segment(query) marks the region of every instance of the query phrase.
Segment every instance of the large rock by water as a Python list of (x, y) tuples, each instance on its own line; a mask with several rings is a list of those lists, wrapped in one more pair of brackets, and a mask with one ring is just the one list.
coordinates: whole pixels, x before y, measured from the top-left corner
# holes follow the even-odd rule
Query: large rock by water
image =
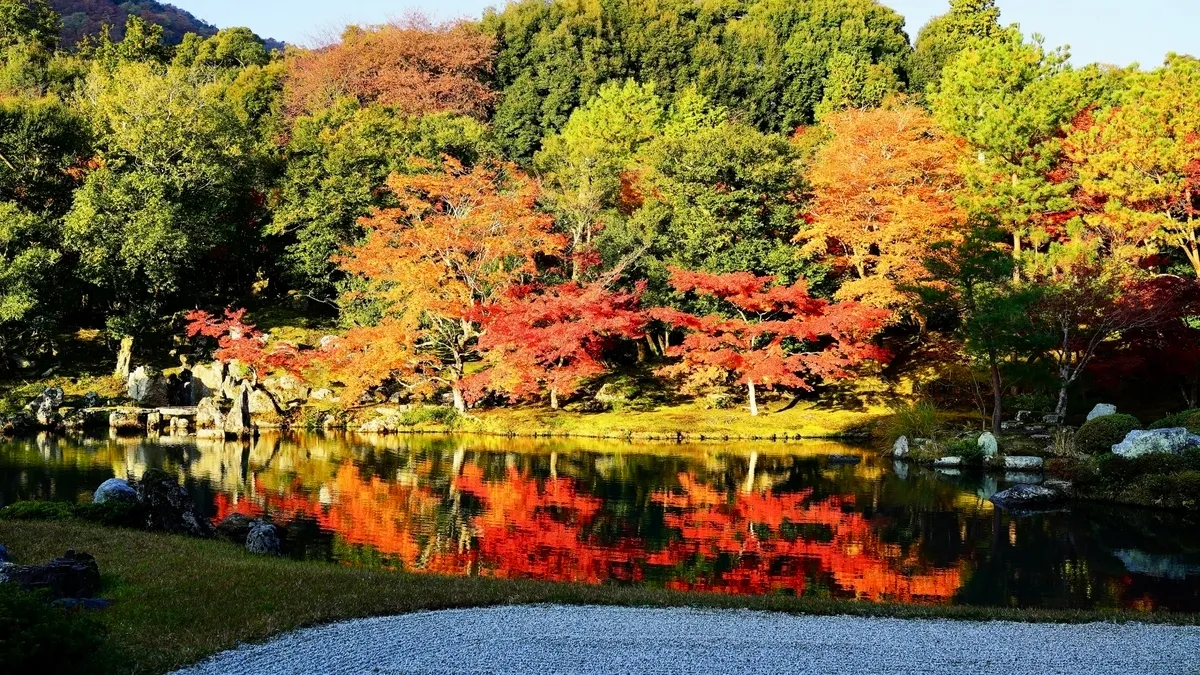
[(140, 433), (143, 429), (143, 423), (137, 410), (127, 409), (119, 409), (111, 412), (108, 417), (109, 428), (119, 433)]
[(220, 537), (226, 539), (239, 545), (244, 545), (250, 532), (253, 520), (244, 515), (239, 513), (235, 513), (228, 516), (217, 525), (215, 529), (215, 534)]
[(127, 396), (143, 406), (151, 408), (170, 406), (169, 388), (167, 381), (160, 372), (141, 365), (129, 375), (127, 382)]
[(1061, 501), (1061, 495), (1058, 491), (1039, 485), (1019, 484), (993, 495), (990, 499), (996, 505), (1006, 509), (1031, 509), (1051, 506)]
[(990, 432), (985, 432), (977, 439), (977, 444), (983, 455), (987, 459), (995, 457), (999, 451), (998, 442), (995, 436)]
[(197, 429), (224, 429), (225, 416), (221, 408), (220, 401), (215, 397), (210, 396), (203, 399), (198, 403), (195, 421)]
[(1006, 469), (1020, 471), (1040, 471), (1044, 465), (1044, 461), (1041, 457), (1027, 456), (1006, 456), (1004, 459), (1004, 466)]
[(64, 556), (43, 565), (17, 565), (9, 564), (0, 566), (0, 583), (10, 583), (30, 591), (46, 590), (54, 598), (92, 598), (100, 587), (100, 576), (97, 563), (91, 555), (68, 550)]
[(1200, 448), (1200, 436), (1190, 433), (1186, 428), (1171, 428), (1167, 429), (1143, 430), (1132, 430), (1121, 443), (1113, 446), (1112, 450), (1114, 454), (1127, 458), (1133, 458), (1148, 454), (1159, 453), (1165, 453), (1178, 455), (1189, 449)]
[(111, 501), (120, 502), (137, 502), (137, 491), (126, 480), (115, 478), (107, 480), (98, 487), (93, 496), (93, 502), (99, 504)]
[(251, 525), (245, 541), (245, 547), (248, 552), (256, 554), (277, 556), (281, 554), (282, 547), (276, 527), (263, 521), (254, 521)]
[(227, 434), (242, 437), (251, 436), (253, 431), (250, 413), (250, 390), (248, 385), (243, 385), (235, 395), (233, 407), (225, 418), (224, 423), (224, 429)]
[(900, 459), (906, 458), (910, 451), (909, 443), (906, 436), (900, 436), (895, 442), (892, 448), (892, 454), (893, 458)]
[(193, 500), (187, 491), (179, 485), (175, 477), (159, 469), (149, 469), (142, 477), (137, 486), (137, 499), (145, 513), (147, 530), (187, 534), (198, 536), (211, 536), (212, 532), (208, 521), (200, 515)]
[(1097, 418), (1115, 414), (1118, 412), (1116, 405), (1101, 403), (1095, 406), (1087, 416), (1087, 422)]

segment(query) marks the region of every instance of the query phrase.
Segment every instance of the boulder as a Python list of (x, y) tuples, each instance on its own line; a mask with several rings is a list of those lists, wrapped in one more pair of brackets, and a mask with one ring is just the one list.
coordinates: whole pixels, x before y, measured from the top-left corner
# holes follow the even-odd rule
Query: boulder
[(1021, 410), (1016, 413), (1015, 420), (1018, 424), (1024, 424), (1032, 421), (1034, 413), (1028, 410)]
[(147, 530), (189, 534), (195, 536), (211, 536), (211, 526), (199, 513), (193, 500), (186, 490), (179, 485), (175, 477), (160, 469), (149, 469), (142, 477), (137, 486), (137, 500), (145, 513)]
[(206, 365), (202, 364), (196, 365), (191, 368), (192, 376), (191, 380), (193, 398), (198, 402), (204, 398), (220, 393), (226, 374), (225, 365), (219, 362), (214, 362)]
[(132, 487), (128, 482), (122, 479), (113, 478), (107, 480), (98, 487), (93, 496), (93, 502), (99, 504), (111, 501), (116, 502), (136, 502), (138, 497), (137, 490)]
[(35, 413), (35, 419), (39, 427), (49, 429), (53, 429), (61, 426), (63, 420), (62, 416), (58, 413), (57, 406), (53, 404), (51, 400), (43, 397)]
[(948, 456), (935, 460), (933, 466), (940, 468), (951, 468), (960, 467), (963, 463), (962, 457), (957, 456)]
[(239, 437), (247, 437), (252, 435), (253, 429), (250, 414), (250, 390), (248, 385), (243, 385), (235, 396), (233, 407), (225, 418), (224, 423), (224, 429), (227, 434)]
[(239, 513), (234, 513), (227, 517), (218, 524), (215, 529), (216, 535), (239, 545), (244, 545), (250, 532), (252, 524), (251, 519), (244, 515)]
[(999, 450), (998, 446), (998, 442), (995, 436), (990, 432), (985, 432), (977, 439), (977, 444), (986, 459), (990, 459), (996, 456)]
[(324, 388), (318, 388), (310, 391), (309, 396), (309, 400), (318, 401), (335, 401), (335, 396), (331, 390)]
[(910, 451), (909, 443), (906, 436), (901, 436), (894, 442), (892, 449), (892, 454), (893, 458), (901, 459), (907, 457)]
[(35, 425), (35, 421), (32, 416), (25, 413), (19, 413), (8, 417), (0, 416), (0, 435), (13, 436), (26, 432)]
[(251, 523), (245, 542), (245, 547), (247, 551), (254, 554), (279, 556), (282, 549), (280, 539), (276, 527), (263, 521), (258, 520)]
[(1055, 426), (1060, 424), (1062, 420), (1059, 415), (1055, 414), (1048, 414), (1043, 416), (1042, 421), (1043, 424)]
[(140, 433), (143, 429), (143, 425), (138, 411), (131, 409), (119, 409), (111, 412), (108, 417), (109, 428), (119, 433)]
[(1074, 495), (1073, 482), (1059, 479), (1048, 479), (1042, 482), (1043, 487), (1053, 490), (1063, 498), (1068, 498)]
[(276, 401), (281, 403), (300, 402), (308, 400), (310, 389), (298, 378), (292, 375), (284, 375), (277, 378), (268, 378), (262, 381), (263, 388), (273, 396)]
[(83, 397), (82, 404), (84, 408), (95, 408), (101, 406), (101, 398), (95, 391), (90, 391)]
[(224, 429), (225, 417), (218, 399), (212, 396), (203, 399), (198, 403), (196, 417), (196, 425), (198, 429)]
[(1163, 453), (1178, 455), (1189, 449), (1200, 448), (1200, 436), (1190, 433), (1186, 428), (1170, 428), (1166, 429), (1144, 430), (1132, 430), (1122, 442), (1112, 447), (1113, 454), (1127, 458), (1133, 458), (1148, 454)]
[(1102, 403), (1101, 404), (1097, 404), (1087, 416), (1087, 422), (1097, 418), (1105, 416), (1112, 415), (1117, 413), (1117, 408), (1115, 405)]
[(1004, 509), (1022, 509), (1039, 508), (1053, 505), (1059, 502), (1062, 496), (1059, 492), (1053, 489), (1037, 485), (1019, 484), (993, 495), (989, 500)]
[(1004, 459), (1004, 468), (1017, 471), (1037, 471), (1043, 468), (1044, 462), (1041, 457), (1025, 456), (1006, 456)]
[(91, 555), (68, 550), (64, 556), (43, 565), (8, 565), (0, 566), (0, 583), (10, 583), (30, 591), (46, 590), (54, 598), (89, 598), (94, 596), (100, 585), (100, 576), (97, 563)]
[(42, 399), (50, 404), (52, 408), (57, 409), (61, 407), (63, 403), (65, 395), (63, 389), (56, 387), (50, 387), (45, 389), (42, 395)]
[(275, 398), (267, 391), (261, 388), (249, 389), (248, 407), (251, 415), (274, 415), (278, 416), (281, 412)]
[(170, 405), (169, 388), (166, 378), (159, 372), (145, 366), (140, 366), (130, 374), (127, 380), (127, 396), (143, 406), (152, 408), (163, 407)]
[(237, 398), (242, 385), (241, 380), (231, 375), (227, 375), (221, 385), (219, 391), (222, 398), (230, 400)]

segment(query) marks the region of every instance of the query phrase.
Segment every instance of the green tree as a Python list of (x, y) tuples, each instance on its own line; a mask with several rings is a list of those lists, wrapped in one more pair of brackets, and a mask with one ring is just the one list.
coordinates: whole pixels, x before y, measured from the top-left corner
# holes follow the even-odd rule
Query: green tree
[(1003, 32), (999, 23), (1000, 10), (996, 6), (995, 0), (950, 0), (950, 12), (931, 19), (919, 32), (909, 69), (909, 80), (910, 90), (918, 94), (924, 94), (931, 85), (935, 86), (939, 83), (945, 66), (975, 39), (995, 38)]
[(50, 6), (46, 0), (0, 0), (0, 48), (10, 47), (19, 43), (35, 44), (47, 52), (52, 52), (58, 47), (61, 21), (58, 15)]
[(175, 48), (173, 64), (184, 67), (245, 68), (252, 66), (265, 66), (270, 62), (271, 57), (262, 40), (250, 28), (238, 27), (221, 30), (213, 37), (205, 38), (194, 33), (187, 33), (180, 44)]

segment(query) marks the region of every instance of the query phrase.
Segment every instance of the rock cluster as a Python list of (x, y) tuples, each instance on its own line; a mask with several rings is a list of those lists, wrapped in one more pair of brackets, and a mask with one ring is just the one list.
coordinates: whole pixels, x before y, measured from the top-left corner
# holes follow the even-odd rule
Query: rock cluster
[(43, 565), (17, 565), (8, 561), (7, 551), (0, 548), (0, 583), (10, 583), (31, 591), (47, 591), (54, 599), (73, 598), (93, 598), (100, 585), (100, 574), (95, 558), (87, 553), (78, 553), (69, 549), (64, 556), (53, 560)]
[(1132, 430), (1121, 443), (1113, 446), (1112, 450), (1114, 454), (1127, 458), (1136, 458), (1147, 454), (1162, 453), (1178, 455), (1190, 449), (1200, 448), (1200, 436), (1191, 433), (1185, 428), (1169, 428), (1167, 429), (1143, 430)]
[(137, 502), (143, 510), (147, 529), (151, 530), (205, 537), (213, 535), (211, 525), (200, 515), (195, 503), (187, 491), (179, 485), (176, 477), (159, 469), (150, 469), (143, 475), (136, 488)]

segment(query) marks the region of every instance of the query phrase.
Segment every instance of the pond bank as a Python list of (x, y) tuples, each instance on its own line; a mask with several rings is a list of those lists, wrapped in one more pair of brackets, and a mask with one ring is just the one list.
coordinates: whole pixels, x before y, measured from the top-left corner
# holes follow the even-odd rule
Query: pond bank
[(1200, 648), (1200, 628), (1127, 624), (1037, 624), (788, 615), (746, 611), (536, 605), (452, 610), (352, 621), (293, 632), (266, 643), (227, 652), (174, 675), (269, 675), (300, 672), (441, 674), (462, 672), (517, 673), (554, 672), (589, 673), (809, 673), (830, 674), (870, 672), (944, 674), (970, 672), (1103, 674), (1194, 673)]

